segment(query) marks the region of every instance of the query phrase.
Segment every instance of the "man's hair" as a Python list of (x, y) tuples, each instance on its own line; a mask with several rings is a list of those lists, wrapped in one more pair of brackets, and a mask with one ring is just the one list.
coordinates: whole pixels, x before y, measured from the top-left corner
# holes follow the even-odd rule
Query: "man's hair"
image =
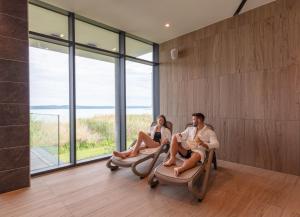
[(200, 119), (202, 119), (200, 120), (204, 122), (205, 118), (205, 116), (201, 113), (195, 113), (191, 115), (195, 117), (196, 117)]

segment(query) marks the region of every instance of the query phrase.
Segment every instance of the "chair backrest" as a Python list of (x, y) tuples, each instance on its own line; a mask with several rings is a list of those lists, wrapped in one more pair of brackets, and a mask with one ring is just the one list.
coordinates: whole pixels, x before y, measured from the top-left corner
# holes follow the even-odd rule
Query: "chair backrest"
[[(168, 121), (167, 122), (166, 124), (167, 126), (171, 132), (172, 135), (173, 130), (173, 126), (172, 122)], [(151, 125), (152, 128), (154, 126), (158, 123), (155, 121), (153, 121)]]
[[(206, 126), (210, 128), (210, 129), (214, 131), (214, 127), (210, 124), (205, 123)], [(185, 130), (188, 126), (189, 127), (193, 126), (192, 123), (188, 123), (187, 125), (186, 123)]]

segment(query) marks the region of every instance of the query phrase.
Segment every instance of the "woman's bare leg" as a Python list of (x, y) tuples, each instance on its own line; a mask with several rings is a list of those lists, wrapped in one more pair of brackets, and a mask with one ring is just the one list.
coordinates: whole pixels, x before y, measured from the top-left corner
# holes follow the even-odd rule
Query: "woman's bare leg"
[[(142, 150), (146, 148), (154, 148), (160, 146), (160, 144), (159, 143), (152, 140), (150, 136), (145, 133), (141, 131), (142, 132), (139, 132), (137, 141), (136, 142), (132, 149), (122, 152), (114, 151), (113, 154), (114, 155), (118, 157), (124, 158), (131, 157), (136, 157), (140, 150)], [(147, 147), (141, 147), (142, 142), (144, 142), (146, 146)]]
[(121, 152), (115, 151), (113, 151), (113, 155), (117, 157), (123, 158), (123, 159), (129, 156), (132, 151), (133, 150), (128, 150), (126, 151)]
[[(131, 156), (132, 156), (133, 151), (136, 150), (136, 153), (140, 147), (138, 146), (140, 146), (142, 142), (144, 132), (143, 134), (143, 132), (139, 132), (137, 141), (136, 142), (134, 146), (133, 145), (133, 149), (130, 149), (126, 151), (120, 152), (114, 151), (113, 153), (115, 156), (123, 158), (123, 159), (128, 157)], [(136, 154), (135, 155), (136, 157)]]
[(188, 159), (184, 161), (184, 162), (181, 167), (176, 167), (174, 168), (174, 172), (175, 176), (178, 176), (183, 172), (196, 166), (198, 161), (202, 160), (201, 159), (201, 155), (199, 153), (195, 153), (196, 152), (192, 153), (192, 154), (191, 158)]
[[(145, 133), (141, 131), (142, 132), (139, 132), (138, 138), (133, 150), (132, 151), (129, 156), (130, 157), (134, 157), (138, 154), (140, 150), (147, 148), (152, 148), (159, 147), (160, 145), (159, 143), (152, 140), (150, 136)], [(143, 141), (146, 147), (140, 147), (142, 143)]]

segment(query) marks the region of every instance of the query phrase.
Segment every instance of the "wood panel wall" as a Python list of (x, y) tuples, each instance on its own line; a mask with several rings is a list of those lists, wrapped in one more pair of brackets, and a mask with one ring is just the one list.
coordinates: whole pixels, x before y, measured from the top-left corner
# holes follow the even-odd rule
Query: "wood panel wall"
[[(168, 119), (174, 123), (174, 132), (183, 130), (186, 123), (191, 120), (191, 113), (196, 112), (203, 112), (207, 117), (207, 121), (215, 126), (221, 145), (217, 154), (219, 159), (300, 175), (300, 0), (278, 0), (271, 3), (235, 17), (231, 18), (161, 44), (160, 49), (160, 107), (161, 113), (166, 115)], [(179, 48), (179, 58), (173, 61), (169, 58), (171, 48)]]

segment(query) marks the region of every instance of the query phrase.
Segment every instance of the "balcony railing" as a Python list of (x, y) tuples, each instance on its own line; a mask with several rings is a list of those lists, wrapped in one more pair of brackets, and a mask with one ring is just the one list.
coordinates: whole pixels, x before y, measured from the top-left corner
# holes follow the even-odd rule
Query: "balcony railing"
[(60, 146), (59, 142), (60, 140), (60, 119), (59, 115), (53, 114), (44, 114), (30, 113), (30, 146), (31, 172), (40, 171), (58, 167), (60, 164), (59, 150)]

